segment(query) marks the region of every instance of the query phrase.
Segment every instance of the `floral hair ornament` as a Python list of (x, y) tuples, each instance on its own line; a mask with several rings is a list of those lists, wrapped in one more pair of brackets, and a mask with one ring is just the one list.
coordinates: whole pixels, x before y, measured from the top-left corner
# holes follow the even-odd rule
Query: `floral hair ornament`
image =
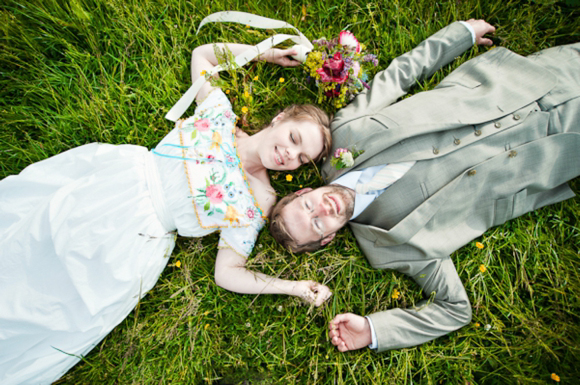
[(335, 167), (338, 170), (352, 167), (354, 164), (354, 160), (359, 156), (364, 153), (365, 150), (357, 151), (355, 147), (352, 151), (345, 148), (337, 148), (334, 153), (333, 157), (330, 161), (331, 165)]
[[(251, 26), (256, 28), (265, 29), (289, 28), (297, 32), (297, 35), (279, 34), (273, 36), (248, 49), (235, 57), (235, 64), (240, 67), (243, 66), (269, 49), (287, 40), (290, 40), (297, 44), (291, 47), (299, 53), (293, 57), (294, 59), (305, 62), (307, 53), (313, 49), (313, 46), (307, 38), (295, 27), (285, 22), (267, 18), (243, 12), (233, 11), (216, 12), (208, 16), (202, 20), (198, 28), (197, 33), (206, 24), (216, 22), (233, 22)], [(177, 121), (189, 106), (191, 105), (200, 89), (209, 77), (225, 69), (225, 66), (219, 65), (207, 72), (205, 77), (200, 77), (196, 81), (171, 109), (165, 116), (168, 120)]]
[(331, 40), (324, 38), (313, 41), (314, 50), (309, 53), (305, 63), (305, 70), (309, 76), (315, 83), (318, 88), (318, 104), (329, 101), (333, 107), (338, 108), (343, 107), (365, 88), (369, 88), (367, 71), (379, 64), (376, 55), (370, 54), (364, 54), (364, 48), (350, 31), (342, 30), (338, 37)]

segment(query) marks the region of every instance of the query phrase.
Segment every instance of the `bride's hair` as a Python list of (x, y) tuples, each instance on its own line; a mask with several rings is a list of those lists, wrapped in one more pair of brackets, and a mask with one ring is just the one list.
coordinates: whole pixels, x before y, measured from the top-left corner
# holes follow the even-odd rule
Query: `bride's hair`
[(308, 104), (302, 105), (290, 105), (280, 112), (284, 114), (282, 118), (280, 118), (279, 122), (292, 121), (311, 121), (317, 125), (323, 136), (323, 151), (312, 161), (317, 162), (328, 156), (332, 147), (332, 139), (330, 127), (330, 123), (332, 119), (332, 115), (327, 113), (318, 107)]

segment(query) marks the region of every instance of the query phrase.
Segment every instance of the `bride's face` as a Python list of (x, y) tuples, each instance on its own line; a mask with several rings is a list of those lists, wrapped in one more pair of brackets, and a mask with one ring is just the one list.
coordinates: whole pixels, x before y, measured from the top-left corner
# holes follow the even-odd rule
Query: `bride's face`
[(260, 147), (260, 157), (264, 166), (268, 169), (281, 171), (284, 170), (294, 170), (304, 164), (309, 163), (311, 159), (317, 158), (323, 150), (323, 135), (318, 125), (311, 121), (300, 121), (284, 120), (275, 122), (267, 128)]

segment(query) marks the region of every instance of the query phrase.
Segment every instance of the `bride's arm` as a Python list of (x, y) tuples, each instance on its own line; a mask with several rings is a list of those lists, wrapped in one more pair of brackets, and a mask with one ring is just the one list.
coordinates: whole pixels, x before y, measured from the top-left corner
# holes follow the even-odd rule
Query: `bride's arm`
[(276, 278), (257, 272), (250, 271), (245, 268), (246, 259), (231, 249), (225, 248), (218, 250), (215, 268), (215, 281), (217, 285), (227, 290), (239, 293), (248, 294), (283, 294), (296, 296), (300, 297), (313, 304), (320, 306), (332, 294), (327, 286), (318, 283), (313, 281), (293, 281)]
[[(226, 43), (217, 43), (215, 44), (208, 44), (200, 46), (194, 49), (192, 53), (191, 70), (192, 82), (194, 82), (200, 77), (202, 72), (211, 70), (214, 66), (218, 65), (218, 61), (216, 57), (214, 47), (223, 50), (226, 46), (235, 56), (250, 48), (251, 46), (242, 44)], [(297, 54), (296, 50), (288, 49), (284, 50), (273, 48), (268, 50), (258, 57), (258, 60), (274, 63), (283, 66), (297, 66), (301, 64), (300, 62), (292, 59), (288, 56)], [(203, 100), (213, 88), (209, 82), (206, 82), (199, 91), (196, 97), (197, 101)]]

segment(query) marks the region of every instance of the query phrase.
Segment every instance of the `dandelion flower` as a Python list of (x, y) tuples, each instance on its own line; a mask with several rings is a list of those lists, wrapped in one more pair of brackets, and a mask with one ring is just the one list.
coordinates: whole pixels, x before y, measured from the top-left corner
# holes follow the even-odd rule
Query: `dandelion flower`
[(293, 176), (289, 174), (286, 175), (286, 179), (289, 183), (290, 182), (293, 180)]
[(258, 81), (259, 80), (259, 76), (255, 76), (253, 79), (254, 81)]
[(230, 92), (229, 88), (228, 90), (225, 91), (226, 94), (229, 94)]
[(206, 70), (202, 70), (200, 73), (200, 76), (204, 76), (206, 74)]
[(286, 80), (282, 77), (280, 79), (279, 77), (279, 82), (282, 83)]
[(392, 295), (392, 299), (398, 299), (400, 295), (400, 292), (396, 289), (394, 289)]
[(246, 99), (250, 97), (250, 95), (248, 91), (244, 91), (244, 98), (246, 98)]
[(481, 264), (479, 267), (480, 272), (483, 273), (487, 270), (486, 269), (485, 265)]
[(248, 109), (245, 105), (241, 110), (243, 114), (244, 114), (248, 113)]
[(484, 248), (484, 244), (480, 242), (476, 242), (475, 246), (479, 249), (483, 249)]
[(299, 185), (299, 188), (302, 188), (303, 186), (304, 185)]
[(205, 324), (205, 327), (204, 327), (206, 331), (210, 326), (209, 324)]
[(175, 267), (180, 268), (181, 266), (181, 260), (180, 262), (179, 260), (175, 262)]
[(475, 326), (479, 328), (481, 325), (478, 321), (477, 323), (476, 321)]
[(560, 382), (560, 378), (556, 373), (552, 373), (551, 375), (551, 379), (555, 381), (556, 382)]

